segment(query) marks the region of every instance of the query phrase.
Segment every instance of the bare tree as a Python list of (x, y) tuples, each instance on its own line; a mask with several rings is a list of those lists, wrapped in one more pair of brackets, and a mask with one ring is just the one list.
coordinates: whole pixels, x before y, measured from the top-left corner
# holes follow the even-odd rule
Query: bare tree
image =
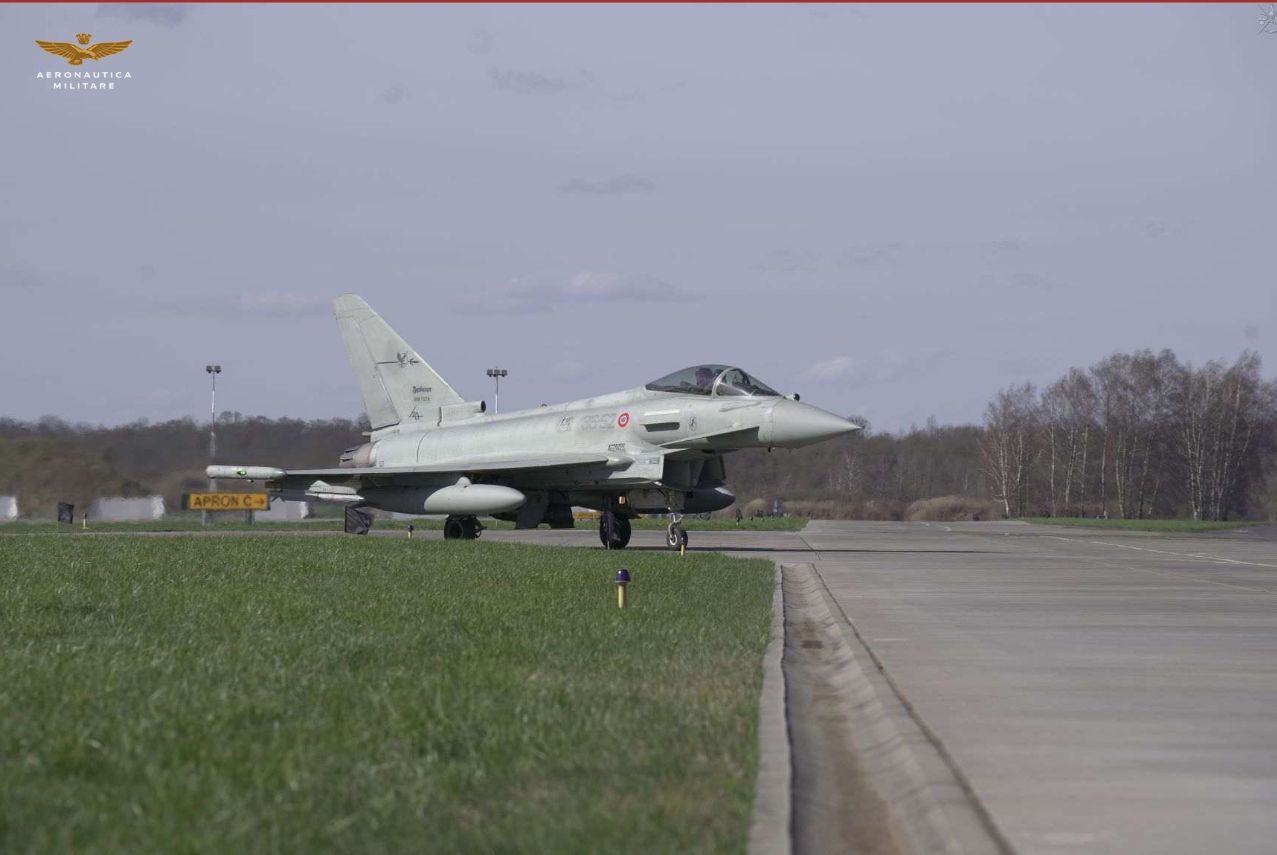
[(985, 473), (995, 499), (1001, 502), (1006, 516), (1023, 515), (1025, 510), (1029, 467), (1037, 451), (1035, 437), (1038, 414), (1037, 394), (1031, 383), (1001, 390), (985, 410), (985, 431), (980, 443)]
[(1222, 383), (1223, 367), (1217, 362), (1211, 362), (1199, 369), (1194, 369), (1191, 365), (1182, 367), (1175, 388), (1176, 442), (1181, 461), (1185, 493), (1192, 519), (1203, 519), (1205, 515), (1207, 464), (1211, 415), (1218, 402), (1218, 389)]
[(1084, 503), (1088, 452), (1098, 404), (1094, 387), (1087, 373), (1076, 368), (1046, 389), (1042, 396), (1042, 415), (1049, 456), (1047, 496), (1049, 512), (1053, 515), (1074, 513), (1074, 499), (1080, 505)]
[(1227, 519), (1238, 508), (1252, 480), (1260, 484), (1277, 412), (1277, 386), (1262, 379), (1260, 357), (1247, 350), (1230, 367), (1214, 360), (1199, 368), (1183, 367), (1177, 375), (1174, 393), (1174, 439), (1180, 462), (1182, 483), (1189, 514), (1196, 519)]
[(1162, 482), (1170, 393), (1178, 363), (1173, 353), (1166, 349), (1157, 355), (1145, 350), (1130, 354), (1115, 354), (1092, 367), (1091, 374), (1100, 403), (1099, 411), (1102, 433), (1101, 499), (1106, 517), (1108, 477), (1111, 473), (1118, 514), (1120, 518), (1143, 517), (1148, 514)]

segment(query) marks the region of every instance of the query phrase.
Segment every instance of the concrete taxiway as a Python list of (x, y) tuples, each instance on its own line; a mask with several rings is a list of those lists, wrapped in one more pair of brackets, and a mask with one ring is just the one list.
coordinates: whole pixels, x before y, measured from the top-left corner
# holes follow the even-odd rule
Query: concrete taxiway
[[(1269, 853), (1277, 846), (1277, 548), (1270, 529), (1210, 536), (1156, 535), (1009, 523), (895, 523), (813, 522), (803, 533), (692, 533), (692, 546), (776, 560), (796, 579), (811, 565), (809, 600), (826, 602), (848, 645), (838, 660), (841, 675), (858, 668), (853, 680), (820, 688), (844, 708), (875, 719), (867, 733), (850, 735), (866, 773), (913, 765), (914, 783), (929, 781), (940, 804), (914, 806), (952, 834), (922, 847), (934, 851), (1012, 851), (1022, 853)], [(793, 838), (796, 851), (832, 850), (855, 838), (856, 828)], [(491, 538), (583, 543), (587, 533), (581, 532), (491, 533)], [(910, 792), (908, 775), (884, 782), (889, 801)], [(657, 548), (659, 533), (636, 532), (634, 546)], [(789, 658), (791, 717), (798, 674)], [(882, 711), (866, 706), (865, 685), (874, 690)], [(795, 786), (802, 785), (802, 750), (794, 758)], [(915, 758), (894, 754), (887, 743), (910, 746)], [(805, 815), (838, 814), (826, 801)], [(804, 807), (794, 803), (794, 826), (803, 827)], [(879, 717), (897, 722), (895, 734), (877, 724)], [(827, 642), (807, 640), (812, 649), (827, 650)], [(839, 775), (816, 770), (817, 779)], [(824, 741), (815, 756), (832, 750)]]

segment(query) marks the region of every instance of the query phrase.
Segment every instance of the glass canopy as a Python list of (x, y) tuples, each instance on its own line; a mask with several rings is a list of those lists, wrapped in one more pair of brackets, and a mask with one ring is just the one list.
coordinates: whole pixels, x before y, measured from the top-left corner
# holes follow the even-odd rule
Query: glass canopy
[(690, 367), (673, 373), (647, 384), (645, 388), (650, 391), (721, 396), (778, 396), (779, 394), (768, 386), (740, 369), (731, 366), (710, 364)]

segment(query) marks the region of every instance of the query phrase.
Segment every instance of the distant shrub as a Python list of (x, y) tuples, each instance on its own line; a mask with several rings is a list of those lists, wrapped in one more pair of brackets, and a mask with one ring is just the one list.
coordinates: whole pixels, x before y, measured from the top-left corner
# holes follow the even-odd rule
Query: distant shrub
[(863, 501), (832, 499), (814, 499), (810, 500), (786, 500), (784, 504), (786, 514), (813, 519), (846, 519), (880, 521), (898, 521), (904, 518), (904, 504), (896, 501), (875, 499)]
[(965, 496), (952, 495), (918, 500), (910, 503), (903, 518), (909, 521), (975, 521), (1000, 519), (1002, 514), (997, 504), (991, 500)]

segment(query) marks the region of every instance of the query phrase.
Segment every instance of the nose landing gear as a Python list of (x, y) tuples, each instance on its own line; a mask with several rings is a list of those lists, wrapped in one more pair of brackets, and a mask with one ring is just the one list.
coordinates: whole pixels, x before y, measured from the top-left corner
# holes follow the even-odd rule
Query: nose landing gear
[(630, 541), (632, 530), (630, 518), (606, 510), (599, 518), (599, 535), (602, 543), (606, 549), (624, 549)]
[(688, 542), (688, 535), (686, 530), (682, 524), (683, 515), (675, 513), (671, 515), (671, 520), (667, 528), (666, 542), (668, 547), (675, 550), (686, 547)]

